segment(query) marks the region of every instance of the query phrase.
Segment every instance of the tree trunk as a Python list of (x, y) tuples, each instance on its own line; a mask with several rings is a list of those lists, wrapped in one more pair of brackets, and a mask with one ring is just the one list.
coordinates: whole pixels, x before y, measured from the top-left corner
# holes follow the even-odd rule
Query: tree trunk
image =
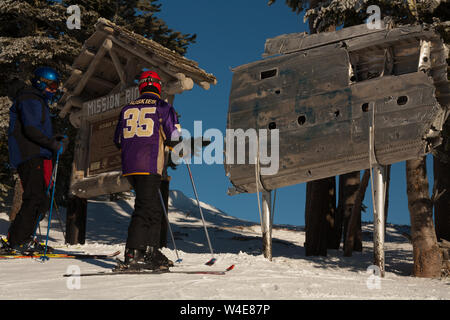
[[(361, 224), (361, 204), (357, 205), (356, 203), (358, 192), (360, 185), (360, 170), (339, 176), (340, 182), (340, 186), (339, 190), (340, 196), (340, 202), (339, 207), (341, 208), (343, 219), (344, 252), (346, 249), (346, 243), (345, 239), (347, 239), (349, 232), (352, 232), (353, 247), (349, 250), (362, 251)], [(355, 229), (349, 228), (350, 217), (356, 204), (354, 220), (352, 227)]]
[(327, 256), (328, 236), (332, 227), (335, 209), (332, 206), (332, 199), (335, 198), (335, 177), (323, 179), (307, 183), (305, 214), (305, 232), (306, 234), (305, 249), (306, 256)]
[(83, 199), (76, 197), (68, 200), (68, 205), (66, 213), (66, 243), (73, 245), (74, 244), (84, 244), (85, 242), (86, 229), (87, 209), (87, 199)]
[(370, 170), (366, 169), (364, 173), (363, 178), (359, 184), (359, 177), (360, 175), (358, 171), (358, 180), (359, 186), (355, 193), (355, 198), (352, 205), (351, 210), (351, 214), (348, 223), (347, 233), (346, 234), (344, 248), (344, 256), (352, 256), (352, 251), (362, 251), (362, 243), (361, 220), (361, 209), (362, 203), (364, 199), (370, 177)]
[(326, 224), (327, 232), (326, 230), (327, 238), (327, 249), (339, 249), (339, 243), (336, 242), (340, 240), (341, 234), (337, 223), (339, 223), (337, 215), (336, 200), (336, 181), (335, 177), (327, 178), (327, 188), (328, 190), (326, 194), (327, 196), (327, 201), (326, 206), (324, 209), (326, 212)]
[(436, 199), (434, 204), (435, 208), (435, 220), (437, 239), (442, 240), (450, 241), (450, 163), (445, 163), (434, 156), (434, 174), (436, 193), (440, 196)]
[(410, 212), (411, 222), (411, 238), (413, 246), (413, 252), (414, 262), (413, 275), (417, 277), (422, 277), (433, 278), (440, 277), (442, 261), (433, 223), (433, 205), (429, 195), (428, 186), (428, 181), (426, 167), (426, 158), (425, 157), (415, 160), (410, 160), (406, 162), (407, 192), (408, 198), (408, 207)]

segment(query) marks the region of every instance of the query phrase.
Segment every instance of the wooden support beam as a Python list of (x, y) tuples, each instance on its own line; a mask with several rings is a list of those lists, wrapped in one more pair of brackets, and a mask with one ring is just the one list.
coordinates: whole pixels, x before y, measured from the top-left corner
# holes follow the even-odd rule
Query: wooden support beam
[[(126, 82), (127, 86), (128, 86), (132, 85), (137, 78), (136, 77), (140, 72), (143, 69), (139, 67), (139, 62), (140, 62), (136, 57), (128, 55), (127, 61), (125, 69)], [(116, 46), (113, 50), (122, 50)]]
[(111, 89), (115, 87), (117, 85), (114, 83), (109, 81), (102, 78), (97, 77), (93, 76), (88, 80), (93, 83), (92, 84), (96, 86), (99, 85), (106, 88)]
[[(106, 52), (110, 50), (112, 46), (112, 42), (111, 39), (105, 39), (101, 47), (85, 72), (75, 88), (72, 93), (72, 95), (77, 96), (81, 93), (87, 83), (89, 79), (93, 74), (96, 68), (106, 53)], [(70, 110), (73, 105), (68, 100), (59, 114), (61, 118), (65, 117)]]
[(83, 104), (84, 101), (81, 98), (77, 96), (70, 96), (67, 101), (68, 102), (72, 104), (70, 105), (80, 108), (82, 108)]
[(81, 198), (92, 198), (98, 196), (107, 194), (123, 192), (127, 191), (131, 189), (131, 187), (126, 177), (123, 177), (121, 171), (112, 171), (114, 172), (103, 173), (96, 176), (81, 179), (71, 184), (71, 187), (69, 192), (71, 196), (75, 196)]
[[(107, 80), (95, 76), (91, 76), (88, 80), (94, 84), (92, 85), (99, 85), (103, 87), (109, 88), (113, 88), (117, 85), (116, 84)], [(72, 74), (71, 78), (77, 80), (72, 80), (72, 82), (76, 82), (77, 85), (80, 80), (76, 78), (78, 78), (82, 77), (84, 73), (82, 70), (76, 69), (75, 69)], [(69, 91), (68, 90), (67, 96), (73, 95), (74, 89)]]
[(198, 84), (205, 90), (209, 90), (210, 88), (210, 83), (206, 82), (207, 81), (203, 81)]
[(80, 122), (81, 123), (75, 139), (74, 156), (72, 164), (72, 170), (71, 177), (70, 186), (72, 186), (77, 182), (85, 177), (85, 169), (87, 161), (88, 154), (88, 150), (89, 146), (88, 143), (89, 133), (90, 135), (89, 123), (85, 120)]
[(114, 29), (113, 28), (108, 26), (104, 24), (97, 24), (96, 26), (96, 30), (102, 32), (107, 33), (105, 34), (112, 35), (114, 33)]
[(71, 112), (69, 116), (70, 123), (76, 128), (80, 128), (81, 124), (81, 119), (83, 114), (83, 110), (82, 110), (75, 112)]
[(112, 46), (109, 50), (109, 54), (112, 60), (116, 70), (123, 85), (124, 86), (126, 86), (126, 78), (124, 69), (118, 57), (112, 48)]
[(71, 74), (65, 84), (65, 87), (67, 90), (63, 95), (61, 98), (60, 102), (62, 103), (66, 103), (64, 102), (73, 95), (72, 92), (74, 90), (71, 90), (72, 84), (73, 82), (74, 86), (78, 81), (78, 78), (82, 76), (82, 70), (76, 68), (71, 71)]
[(95, 58), (96, 52), (89, 48), (84, 47), (82, 52), (80, 54), (75, 60), (74, 62), (74, 66), (84, 65), (88, 64), (86, 63), (87, 61), (89, 62), (93, 60)]
[(72, 78), (77, 78), (82, 76), (83, 74), (83, 70), (79, 69), (80, 68), (77, 68), (73, 69), (71, 76), (71, 78), (74, 77)]
[(180, 94), (181, 92), (192, 90), (194, 83), (192, 79), (190, 78), (185, 77), (184, 79), (180, 80), (173, 81), (168, 83), (164, 88), (165, 93), (168, 95)]

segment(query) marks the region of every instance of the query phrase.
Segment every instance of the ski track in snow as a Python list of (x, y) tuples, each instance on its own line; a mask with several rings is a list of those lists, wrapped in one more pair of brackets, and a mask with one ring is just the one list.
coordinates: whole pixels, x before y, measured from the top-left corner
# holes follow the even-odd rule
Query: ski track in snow
[[(171, 191), (169, 206), (170, 219), (181, 263), (177, 263), (173, 270), (224, 270), (234, 263), (235, 269), (224, 275), (187, 274), (125, 275), (90, 277), (85, 278), (63, 277), (70, 267), (76, 266), (83, 272), (103, 271), (115, 265), (114, 260), (91, 260), (51, 259), (45, 263), (28, 259), (0, 261), (0, 299), (128, 299), (133, 300), (152, 299), (175, 300), (254, 300), (345, 299), (450, 299), (450, 279), (422, 279), (411, 277), (412, 263), (412, 245), (400, 234), (408, 227), (388, 225), (386, 239), (386, 277), (379, 280), (379, 288), (369, 289), (374, 282), (366, 270), (372, 263), (372, 224), (363, 224), (363, 253), (354, 252), (353, 257), (345, 258), (341, 250), (329, 250), (328, 257), (305, 257), (303, 245), (305, 238), (303, 228), (296, 226), (273, 226), (273, 262), (268, 261), (261, 255), (260, 225), (251, 222), (239, 220), (205, 203), (201, 202), (217, 261), (212, 267), (204, 265), (211, 257), (196, 202), (179, 191)], [(92, 253), (110, 253), (120, 249), (123, 253), (130, 216), (134, 204), (133, 200), (113, 202), (98, 199), (89, 201), (88, 211), (87, 240), (85, 245), (65, 246), (56, 216), (52, 223), (49, 244), (59, 250)], [(9, 225), (7, 213), (0, 211), (0, 234), (5, 236)], [(168, 247), (162, 252), (175, 262), (176, 256), (169, 236)], [(44, 219), (40, 229), (45, 235), (47, 226)], [(70, 289), (78, 280), (80, 289)], [(65, 214), (62, 208), (60, 214), (64, 218)]]

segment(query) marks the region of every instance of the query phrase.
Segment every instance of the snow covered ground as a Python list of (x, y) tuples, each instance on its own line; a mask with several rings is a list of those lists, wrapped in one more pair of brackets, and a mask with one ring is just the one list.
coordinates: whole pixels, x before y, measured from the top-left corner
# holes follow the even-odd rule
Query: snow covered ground
[[(291, 226), (273, 226), (273, 261), (269, 262), (261, 254), (260, 226), (251, 222), (239, 220), (207, 204), (202, 204), (217, 262), (212, 268), (204, 265), (211, 258), (199, 213), (194, 201), (179, 191), (172, 191), (169, 205), (171, 225), (175, 235), (177, 248), (182, 261), (174, 270), (223, 270), (234, 263), (235, 269), (225, 275), (172, 274), (152, 275), (120, 275), (109, 277), (64, 278), (63, 274), (74, 271), (89, 272), (110, 269), (115, 263), (111, 260), (92, 260), (52, 259), (44, 263), (27, 259), (0, 261), (0, 299), (117, 299), (204, 300), (268, 300), (331, 299), (450, 299), (450, 279), (435, 280), (410, 277), (412, 266), (412, 246), (401, 234), (407, 227), (388, 225), (386, 240), (386, 277), (378, 278), (368, 269), (372, 263), (372, 224), (365, 224), (363, 228), (364, 248), (363, 253), (356, 253), (350, 258), (343, 257), (342, 251), (330, 250), (328, 257), (305, 257), (303, 243), (305, 239), (303, 227)], [(49, 244), (60, 250), (91, 253), (110, 253), (117, 250), (123, 251), (134, 200), (114, 202), (91, 200), (88, 206), (87, 243), (83, 245), (66, 246), (55, 214), (52, 223)], [(0, 235), (6, 235), (9, 223), (7, 213), (0, 212)], [(169, 238), (169, 247), (162, 250), (170, 259), (176, 260), (175, 252)], [(47, 226), (44, 220), (41, 227), (44, 234)]]

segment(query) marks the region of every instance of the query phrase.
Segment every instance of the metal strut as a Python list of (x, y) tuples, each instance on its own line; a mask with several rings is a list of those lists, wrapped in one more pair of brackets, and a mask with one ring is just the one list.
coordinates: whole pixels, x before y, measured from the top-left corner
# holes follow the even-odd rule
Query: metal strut
[[(256, 190), (261, 227), (263, 244), (262, 245), (262, 250), (265, 258), (272, 262), (272, 231), (273, 217), (270, 212), (273, 212), (271, 200), (271, 191), (265, 189), (265, 188), (261, 181), (260, 172), (259, 149), (259, 138), (258, 141), (258, 147), (255, 166)], [(259, 193), (260, 185), (262, 189), (262, 211), (261, 208), (261, 203)]]
[(379, 268), (381, 277), (384, 277), (385, 271), (385, 255), (384, 251), (385, 235), (385, 212), (386, 178), (386, 166), (381, 165), (376, 158), (375, 149), (375, 103), (371, 102), (371, 120), (369, 124), (369, 163), (371, 178), (372, 201), (374, 216), (373, 222), (374, 226), (373, 240), (374, 242), (374, 264)]

